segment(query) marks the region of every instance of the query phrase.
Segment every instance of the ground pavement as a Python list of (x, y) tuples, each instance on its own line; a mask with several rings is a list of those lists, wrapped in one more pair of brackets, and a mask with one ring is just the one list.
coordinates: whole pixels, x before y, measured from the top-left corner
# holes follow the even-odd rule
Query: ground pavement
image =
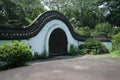
[(31, 62), (32, 66), (29, 66), (18, 68), (13, 69), (5, 71), (1, 71), (0, 74), (0, 80), (120, 80), (120, 59), (116, 58), (104, 58), (86, 57), (77, 57), (75, 58), (60, 59), (56, 59), (45, 61), (40, 61), (32, 63)]

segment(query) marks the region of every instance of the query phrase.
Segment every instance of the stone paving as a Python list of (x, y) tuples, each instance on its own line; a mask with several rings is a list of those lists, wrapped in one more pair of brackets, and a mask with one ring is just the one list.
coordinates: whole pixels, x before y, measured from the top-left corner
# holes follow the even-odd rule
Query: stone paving
[(0, 80), (120, 80), (120, 59), (116, 58), (104, 58), (86, 57), (77, 57), (75, 58), (59, 59), (47, 61), (39, 62), (32, 63), (32, 66), (29, 66), (18, 68), (13, 69), (5, 71), (1, 71), (0, 74)]

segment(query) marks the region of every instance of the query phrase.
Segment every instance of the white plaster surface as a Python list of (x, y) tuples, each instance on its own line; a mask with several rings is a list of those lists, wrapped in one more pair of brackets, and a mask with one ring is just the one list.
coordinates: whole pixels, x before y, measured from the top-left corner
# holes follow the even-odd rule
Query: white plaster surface
[(42, 29), (36, 36), (31, 38), (28, 40), (22, 40), (22, 42), (28, 44), (30, 46), (31, 46), (33, 53), (36, 52), (40, 54), (44, 52), (44, 51), (49, 52), (49, 39), (51, 34), (54, 30), (58, 28), (62, 29), (65, 33), (67, 37), (68, 42), (67, 40), (68, 44), (68, 48), (67, 48), (69, 52), (70, 45), (72, 44), (76, 46), (78, 46), (78, 41), (73, 38), (68, 28), (65, 23), (62, 22), (62, 21), (55, 19), (57, 20), (53, 20), (47, 23)]
[[(53, 20), (48, 22), (41, 30), (37, 35), (31, 38), (25, 40), (21, 40), (21, 42), (22, 42), (29, 45), (31, 48), (34, 55), (34, 51), (35, 52), (39, 54), (43, 53), (44, 51), (49, 52), (49, 39), (51, 34), (54, 30), (58, 28), (62, 29), (65, 33), (67, 37), (67, 41), (68, 43), (67, 48), (69, 52), (70, 45), (72, 44), (78, 47), (78, 45), (84, 44), (84, 42), (78, 41), (74, 39), (65, 23), (59, 20), (55, 19)], [(110, 51), (112, 49), (112, 45), (111, 42), (103, 42)], [(13, 41), (10, 40), (0, 40), (0, 44), (1, 46), (4, 42), (8, 43)]]

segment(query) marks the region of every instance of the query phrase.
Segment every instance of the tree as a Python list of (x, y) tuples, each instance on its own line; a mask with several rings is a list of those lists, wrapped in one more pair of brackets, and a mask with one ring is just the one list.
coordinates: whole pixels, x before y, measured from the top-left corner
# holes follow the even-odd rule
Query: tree
[(30, 24), (31, 21), (35, 19), (38, 15), (44, 12), (45, 10), (43, 6), (44, 5), (42, 5), (40, 0), (34, 0), (36, 1), (32, 0), (0, 0), (0, 27), (12, 27), (12, 28), (14, 27), (19, 28), (23, 28), (23, 26), (25, 26), (29, 24)]
[(105, 21), (104, 18), (103, 14), (101, 10), (98, 5), (98, 0), (69, 0), (71, 1), (70, 4), (71, 5), (69, 5), (60, 11), (62, 12), (67, 16), (70, 21), (73, 21), (71, 22), (75, 25), (72, 26), (79, 27), (83, 27), (87, 26), (94, 29), (97, 23), (104, 22)]
[(46, 4), (47, 8), (48, 6), (50, 10), (55, 10), (60, 11), (60, 10), (68, 5), (69, 5), (69, 4), (71, 0), (43, 0), (45, 6)]
[(45, 12), (44, 6), (42, 5), (41, 0), (12, 0), (12, 2), (14, 2), (16, 4), (21, 6), (24, 11), (25, 14), (27, 18), (31, 19), (32, 20), (33, 20), (40, 14), (44, 12)]
[(0, 27), (18, 27), (19, 28), (23, 26), (23, 24), (26, 25), (27, 23), (27, 21), (25, 19), (25, 15), (21, 7), (12, 2), (10, 1), (12, 0), (1, 0), (0, 3)]
[(88, 27), (81, 27), (79, 28), (77, 27), (74, 29), (76, 33), (77, 32), (79, 35), (83, 36), (87, 36), (87, 37), (91, 36), (91, 34), (93, 30)]
[(113, 32), (112, 33), (113, 29), (112, 26), (107, 22), (105, 23), (98, 23), (95, 28), (95, 30), (92, 34), (92, 36), (101, 36), (110, 37), (111, 36)]
[(114, 26), (120, 27), (120, 0), (101, 0), (100, 3), (100, 5), (105, 5), (103, 6), (104, 12), (106, 12), (106, 20)]

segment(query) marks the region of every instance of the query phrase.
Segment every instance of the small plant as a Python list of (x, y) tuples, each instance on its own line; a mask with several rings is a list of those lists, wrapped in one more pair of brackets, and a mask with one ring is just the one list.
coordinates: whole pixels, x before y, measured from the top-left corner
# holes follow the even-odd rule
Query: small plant
[(73, 45), (70, 45), (70, 48), (69, 55), (74, 56), (78, 55), (82, 55), (82, 51), (77, 47)]
[(44, 49), (44, 52), (40, 55), (41, 59), (48, 59), (48, 56), (46, 51)]
[(44, 59), (48, 59), (48, 56), (46, 51), (44, 50), (45, 51), (41, 54), (40, 54), (36, 52), (35, 52), (32, 60), (37, 60)]
[(7, 43), (1, 46), (0, 47), (0, 62), (3, 62), (7, 64), (2, 67), (6, 66), (8, 68), (12, 68), (24, 65), (27, 63), (25, 62), (31, 61), (32, 57), (32, 53), (31, 50), (27, 45), (17, 41), (13, 41), (15, 42), (9, 43), (7, 45)]
[(41, 59), (40, 58), (40, 54), (36, 52), (35, 51), (32, 59), (33, 61)]

